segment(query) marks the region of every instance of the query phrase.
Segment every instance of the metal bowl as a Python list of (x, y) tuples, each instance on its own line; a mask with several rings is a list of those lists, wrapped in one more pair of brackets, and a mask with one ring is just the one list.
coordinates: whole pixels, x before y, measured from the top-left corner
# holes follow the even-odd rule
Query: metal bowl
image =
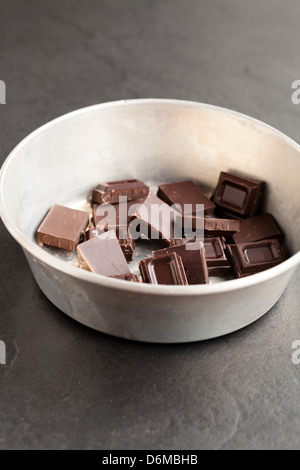
[[(116, 336), (140, 341), (169, 343), (197, 341), (230, 333), (251, 323), (268, 311), (279, 299), (300, 262), (300, 184), (300, 147), (282, 133), (259, 121), (232, 111), (204, 104), (172, 100), (147, 99), (124, 101), (97, 105), (70, 113), (43, 126), (24, 139), (11, 153), (2, 167), (0, 178), (0, 213), (6, 227), (22, 247), (38, 285), (54, 305), (71, 317), (92, 328)], [(131, 283), (90, 273), (74, 266), (71, 258), (55, 256), (37, 244), (35, 238), (36, 229), (49, 207), (56, 203), (77, 206), (84, 203), (87, 193), (101, 181), (120, 179), (130, 176), (155, 184), (162, 182), (192, 178), (201, 182), (206, 190), (210, 190), (216, 185), (220, 170), (235, 172), (265, 180), (268, 185), (265, 209), (273, 213), (287, 235), (286, 245), (291, 255), (284, 263), (267, 271), (245, 278), (207, 285), (181, 286), (161, 286)]]

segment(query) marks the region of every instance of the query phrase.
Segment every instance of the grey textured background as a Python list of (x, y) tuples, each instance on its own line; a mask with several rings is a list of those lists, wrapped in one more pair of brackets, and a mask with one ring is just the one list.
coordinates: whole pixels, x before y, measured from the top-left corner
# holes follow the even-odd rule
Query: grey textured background
[[(49, 303), (35, 284), (21, 250), (0, 223), (1, 258), (0, 265), (0, 338), (7, 342), (8, 364), (0, 367), (0, 449), (61, 448), (140, 449), (194, 449), (203, 448), (252, 449), (297, 448), (300, 444), (300, 367), (291, 363), (291, 343), (300, 338), (299, 309), (299, 272), (275, 308), (258, 322), (232, 335), (203, 343), (173, 346), (137, 344), (96, 333), (70, 320)], [(232, 108), (268, 122), (300, 142), (300, 107), (291, 103), (291, 82), (300, 78), (299, 61), (299, 26), (300, 4), (299, 0), (152, 0), (0, 0), (0, 78), (7, 84), (7, 105), (0, 105), (0, 164), (20, 139), (47, 121), (69, 111), (99, 102), (140, 97), (164, 97), (201, 101)]]

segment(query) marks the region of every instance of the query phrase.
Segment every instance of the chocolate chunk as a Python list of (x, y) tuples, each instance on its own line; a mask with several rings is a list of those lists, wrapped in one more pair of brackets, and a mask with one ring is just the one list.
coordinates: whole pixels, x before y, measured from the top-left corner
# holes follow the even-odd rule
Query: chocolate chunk
[(78, 210), (71, 209), (67, 207), (55, 204), (50, 210), (44, 219), (37, 231), (39, 242), (51, 246), (60, 248), (69, 251), (73, 251), (76, 247), (89, 222), (89, 215), (87, 212)]
[(234, 219), (208, 218), (204, 218), (193, 216), (187, 215), (183, 218), (181, 214), (176, 216), (176, 223), (181, 225), (183, 227), (186, 238), (192, 238), (193, 234), (190, 230), (191, 228), (195, 233), (194, 238), (201, 236), (201, 232), (196, 231), (203, 230), (204, 236), (211, 236), (216, 237), (220, 236), (229, 237), (235, 233), (240, 231), (240, 220)]
[(166, 253), (161, 255), (150, 258), (144, 259), (139, 262), (139, 269), (144, 283), (158, 284), (175, 285), (186, 285), (188, 284), (185, 272), (182, 261), (180, 257), (177, 253)]
[(211, 218), (204, 218), (204, 234), (207, 236), (212, 236), (217, 237), (221, 236), (228, 237), (233, 235), (234, 233), (239, 232), (240, 228), (240, 220), (223, 219)]
[(139, 280), (137, 276), (133, 274), (123, 274), (121, 275), (111, 275), (107, 277), (109, 277), (117, 279), (119, 279), (131, 282), (139, 282)]
[(266, 270), (279, 264), (284, 261), (284, 259), (280, 245), (277, 239), (272, 239), (270, 240), (262, 240), (257, 242), (238, 244), (227, 245), (227, 249), (228, 257), (232, 263), (234, 271), (237, 277), (243, 277)]
[(151, 255), (155, 258), (162, 255), (175, 253), (181, 257), (187, 278), (188, 284), (206, 284), (209, 282), (208, 277), (207, 262), (206, 262), (204, 245), (200, 242), (194, 242), (192, 243), (187, 243), (183, 245), (179, 245), (166, 248), (161, 250), (153, 251)]
[[(170, 205), (176, 204), (181, 211), (184, 215), (191, 214), (195, 215), (198, 211), (196, 205), (200, 204), (204, 205), (204, 214), (209, 215), (213, 214), (215, 206), (212, 201), (207, 198), (199, 187), (192, 181), (183, 181), (174, 183), (162, 184), (158, 186), (158, 191), (157, 196), (164, 201)], [(192, 207), (183, 207), (186, 205), (190, 205)]]
[(119, 197), (126, 196), (128, 201), (133, 200), (139, 199), (146, 198), (149, 192), (149, 187), (147, 186), (141, 181), (134, 179), (124, 180), (114, 181), (106, 183), (100, 184), (93, 190), (92, 195), (92, 199), (95, 203), (102, 204), (110, 204), (119, 203)]
[(274, 218), (271, 214), (260, 214), (262, 215), (255, 216), (245, 220), (241, 220), (240, 232), (233, 235), (232, 237), (235, 243), (246, 243), (258, 241), (265, 239), (277, 239), (281, 242), (283, 238), (283, 234), (277, 224)]
[[(125, 231), (126, 237), (127, 238), (119, 238), (119, 229), (115, 230), (118, 241), (123, 252), (127, 262), (131, 262), (133, 258), (134, 250), (135, 252), (136, 247), (135, 243), (129, 232)], [(105, 232), (102, 228), (96, 227), (92, 227), (87, 230), (86, 235), (86, 240), (89, 240), (96, 237)], [(121, 232), (121, 236), (124, 237), (124, 232)]]
[(244, 219), (253, 216), (257, 211), (264, 189), (265, 183), (262, 181), (239, 177), (225, 172), (221, 172), (218, 184), (212, 196), (212, 200), (216, 206), (217, 213), (221, 215)]
[(168, 241), (172, 240), (174, 237), (174, 219), (176, 211), (172, 209), (160, 199), (154, 195), (150, 193), (142, 205), (137, 208), (132, 215), (131, 229), (133, 229), (135, 225), (140, 229), (138, 230), (150, 239), (164, 239)]
[(224, 247), (224, 243), (220, 237), (214, 237), (210, 238), (205, 238), (204, 243), (205, 251), (205, 255), (207, 263), (208, 271), (209, 276), (219, 276), (221, 277), (227, 275), (231, 269), (231, 265), (228, 260), (225, 253)]
[(114, 231), (111, 230), (78, 245), (77, 250), (80, 260), (82, 261), (89, 271), (107, 276), (111, 275), (130, 274), (130, 271), (123, 253)]

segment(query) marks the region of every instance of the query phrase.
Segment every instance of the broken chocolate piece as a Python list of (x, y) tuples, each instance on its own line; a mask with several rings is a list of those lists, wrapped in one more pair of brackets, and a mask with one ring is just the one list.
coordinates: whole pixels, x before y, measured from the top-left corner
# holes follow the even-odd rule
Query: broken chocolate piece
[(280, 245), (277, 239), (272, 239), (270, 240), (262, 240), (257, 242), (227, 245), (227, 249), (228, 257), (232, 264), (236, 276), (240, 278), (266, 270), (279, 264), (284, 261), (284, 259)]
[(164, 253), (164, 254), (150, 258), (144, 259), (139, 262), (139, 267), (143, 282), (148, 283), (155, 284), (178, 285), (186, 285), (188, 284), (185, 272), (182, 261), (180, 257), (177, 253)]
[(240, 220), (223, 219), (211, 218), (204, 218), (204, 232), (205, 236), (209, 236), (218, 237), (222, 236), (227, 237), (231, 236), (235, 233), (240, 231)]
[(131, 273), (130, 274), (114, 275), (107, 276), (111, 278), (119, 279), (132, 282), (139, 282), (139, 280), (137, 276)]
[(146, 198), (149, 192), (149, 187), (141, 181), (134, 179), (129, 179), (127, 180), (113, 181), (111, 182), (100, 184), (93, 190), (92, 195), (92, 199), (95, 203), (102, 204), (110, 204), (119, 203), (119, 198), (123, 196), (127, 197), (128, 201), (133, 200)]
[[(191, 214), (195, 215), (198, 211), (196, 205), (204, 205), (204, 214), (209, 215), (213, 214), (215, 206), (210, 199), (207, 198), (199, 187), (192, 181), (183, 181), (181, 182), (171, 183), (159, 185), (157, 195), (160, 199), (164, 201), (170, 205), (176, 204), (181, 212), (185, 215)], [(192, 206), (189, 208), (183, 206), (190, 205)]]
[(205, 238), (204, 242), (205, 252), (209, 276), (217, 276), (221, 277), (227, 275), (231, 269), (231, 265), (228, 260), (225, 253), (224, 247), (224, 243), (220, 237), (213, 237), (211, 238)]
[(39, 242), (51, 246), (60, 248), (65, 250), (72, 251), (75, 249), (89, 222), (89, 215), (87, 212), (73, 209), (63, 206), (54, 204), (44, 219), (37, 231)]
[[(135, 243), (129, 232), (126, 230), (125, 235), (126, 233), (127, 238), (119, 238), (119, 229), (115, 230), (118, 241), (123, 252), (127, 262), (131, 262), (133, 258), (134, 250), (135, 252), (136, 247)], [(86, 232), (86, 240), (91, 240), (89, 239), (95, 238), (101, 234), (107, 232), (102, 229), (103, 228), (95, 227), (90, 227)], [(121, 236), (123, 237), (125, 233), (121, 232)]]
[(172, 240), (174, 237), (174, 220), (176, 211), (172, 209), (165, 203), (161, 199), (150, 193), (144, 202), (137, 208), (135, 210), (131, 217), (132, 221), (130, 225), (134, 229), (134, 225), (138, 226), (140, 232), (150, 239), (164, 239), (168, 241)]
[(230, 237), (235, 233), (240, 231), (240, 220), (234, 219), (208, 218), (203, 218), (194, 216), (186, 215), (183, 220), (183, 217), (180, 213), (179, 215), (176, 215), (176, 222), (179, 226), (180, 223), (183, 228), (183, 232), (186, 236), (186, 238), (192, 238), (195, 233), (194, 238), (198, 238), (201, 237), (201, 230), (203, 230), (204, 236), (210, 236), (217, 237), (219, 236)]
[(195, 242), (191, 243), (186, 243), (183, 245), (179, 245), (170, 247), (152, 252), (152, 256), (155, 258), (164, 254), (169, 254), (176, 253), (181, 257), (182, 261), (185, 271), (188, 282), (188, 284), (206, 284), (209, 282), (208, 278), (207, 261), (206, 263), (205, 250), (204, 245), (200, 242)]
[(78, 245), (77, 250), (80, 259), (87, 267), (90, 271), (107, 276), (111, 275), (130, 274), (130, 271), (123, 253), (117, 238), (115, 232), (111, 230)]
[(212, 196), (212, 200), (216, 206), (216, 211), (221, 215), (244, 219), (253, 216), (257, 211), (264, 188), (265, 182), (241, 177), (224, 172), (221, 172), (218, 184)]
[(281, 242), (283, 238), (283, 234), (277, 224), (274, 218), (271, 214), (261, 214), (241, 221), (240, 231), (232, 236), (235, 244), (246, 243), (258, 241), (265, 239), (277, 239)]

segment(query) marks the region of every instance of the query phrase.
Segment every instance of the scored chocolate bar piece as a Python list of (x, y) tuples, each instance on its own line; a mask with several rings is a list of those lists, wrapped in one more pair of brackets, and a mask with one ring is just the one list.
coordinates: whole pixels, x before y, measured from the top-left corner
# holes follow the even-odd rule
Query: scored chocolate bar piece
[(95, 203), (102, 204), (110, 204), (119, 203), (119, 197), (123, 196), (127, 197), (128, 201), (133, 200), (139, 199), (146, 198), (149, 192), (149, 187), (141, 181), (134, 179), (130, 179), (126, 180), (122, 180), (109, 182), (100, 184), (93, 190), (92, 195), (92, 199)]
[(139, 282), (139, 280), (137, 276), (131, 273), (130, 274), (114, 275), (107, 276), (109, 277), (117, 279), (119, 279), (131, 282)]
[(222, 277), (228, 274), (231, 270), (231, 265), (226, 256), (224, 243), (220, 237), (213, 237), (209, 238), (205, 238), (204, 243), (205, 251), (205, 255), (207, 263), (208, 271), (209, 276), (215, 276)]
[(139, 262), (139, 268), (142, 278), (143, 282), (148, 283), (154, 284), (177, 285), (187, 285), (188, 283), (182, 261), (180, 257), (177, 253), (166, 253), (161, 255), (150, 258), (144, 259)]
[(284, 259), (280, 244), (277, 239), (272, 239), (270, 240), (262, 240), (257, 242), (227, 245), (227, 250), (228, 256), (232, 264), (236, 276), (240, 278), (266, 270), (279, 264), (284, 261)]
[(132, 230), (136, 226), (139, 230), (142, 233), (150, 239), (164, 239), (168, 241), (172, 240), (174, 237), (174, 220), (176, 211), (172, 209), (160, 199), (151, 193), (150, 193), (143, 203), (134, 211), (131, 217), (132, 221), (130, 225)]
[(130, 271), (126, 260), (116, 236), (115, 232), (111, 230), (78, 245), (77, 250), (80, 260), (90, 271), (107, 276), (111, 275), (130, 274)]
[(70, 251), (74, 250), (79, 242), (81, 237), (84, 233), (89, 221), (89, 215), (87, 212), (73, 209), (63, 206), (54, 204), (44, 219), (37, 231), (38, 239), (43, 244), (59, 248)]
[[(204, 215), (212, 215), (214, 211), (215, 206), (210, 199), (207, 198), (199, 187), (192, 181), (183, 181), (181, 182), (163, 184), (159, 185), (158, 188), (157, 196), (164, 201), (170, 205), (176, 204), (181, 211), (184, 215), (191, 214), (195, 215), (198, 211), (196, 205), (199, 204), (204, 205)], [(189, 207), (183, 207), (186, 205), (191, 205), (190, 209)]]
[[(126, 234), (126, 238), (120, 238), (119, 237), (119, 229), (118, 229), (116, 230), (115, 230), (118, 241), (123, 252), (127, 262), (131, 262), (132, 261), (134, 252), (136, 248), (135, 242), (134, 241), (130, 234), (126, 229), (126, 231), (121, 233), (121, 236), (124, 237), (124, 234)], [(90, 227), (86, 232), (86, 240), (90, 240), (90, 239), (98, 237), (100, 234), (105, 233), (103, 229), (98, 227)]]
[(188, 284), (206, 284), (209, 282), (208, 277), (208, 272), (204, 245), (200, 242), (194, 242), (192, 243), (187, 243), (183, 245), (179, 245), (170, 247), (152, 252), (152, 256), (155, 258), (162, 255), (175, 253), (181, 257), (187, 278)]
[(181, 214), (176, 216), (176, 222), (179, 226), (180, 223), (185, 233), (187, 232), (186, 238), (190, 238), (194, 235), (191, 233), (190, 235), (190, 230), (196, 231), (196, 229), (204, 230), (204, 236), (210, 236), (217, 237), (219, 236), (230, 237), (235, 233), (240, 231), (240, 220), (236, 219), (232, 219), (210, 218), (207, 217), (203, 218), (194, 216), (186, 215), (184, 218)]
[(271, 214), (266, 213), (252, 217), (248, 219), (241, 221), (240, 231), (232, 236), (234, 243), (245, 243), (259, 241), (265, 239), (277, 239), (281, 242), (283, 239), (283, 234), (276, 222), (274, 218)]
[(219, 237), (221, 236), (228, 237), (240, 231), (240, 220), (225, 219), (209, 218), (204, 218), (204, 235), (209, 236)]
[(265, 183), (261, 181), (240, 177), (225, 172), (221, 172), (217, 186), (212, 196), (212, 200), (216, 206), (216, 210), (218, 214), (226, 216), (244, 219), (253, 216), (257, 211), (264, 189)]

